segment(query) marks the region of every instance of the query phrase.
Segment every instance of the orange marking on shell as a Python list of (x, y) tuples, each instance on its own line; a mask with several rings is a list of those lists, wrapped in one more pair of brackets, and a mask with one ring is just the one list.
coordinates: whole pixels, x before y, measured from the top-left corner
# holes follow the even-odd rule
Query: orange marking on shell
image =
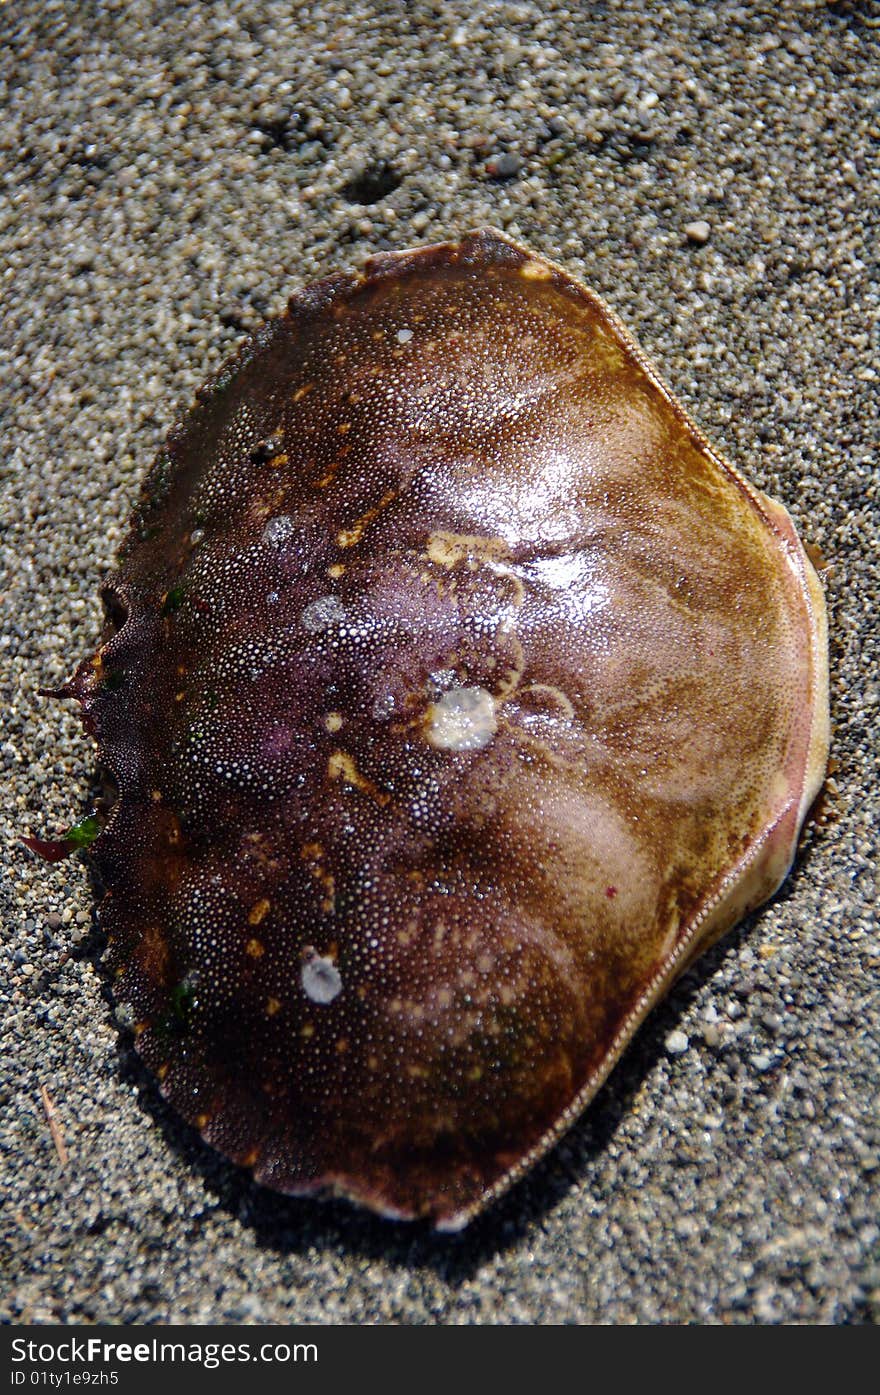
[(379, 805), (387, 805), (390, 800), (390, 795), (378, 787), (373, 781), (361, 774), (350, 754), (341, 750), (335, 750), (328, 759), (327, 773), (330, 780), (337, 780), (368, 795)]
[(347, 548), (354, 546), (361, 541), (365, 530), (383, 512), (396, 496), (397, 491), (393, 489), (386, 492), (376, 505), (367, 510), (351, 527), (340, 530), (337, 534), (337, 542), (340, 547)]

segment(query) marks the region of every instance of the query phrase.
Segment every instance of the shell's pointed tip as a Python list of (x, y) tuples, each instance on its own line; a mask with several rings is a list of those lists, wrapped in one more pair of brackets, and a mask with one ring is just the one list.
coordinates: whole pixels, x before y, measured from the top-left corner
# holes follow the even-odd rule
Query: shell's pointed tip
[(37, 692), (39, 696), (57, 700), (73, 699), (83, 704), (94, 695), (96, 659), (90, 658), (79, 666), (73, 675), (58, 686), (39, 688)]
[(83, 697), (75, 676), (55, 687), (46, 687), (37, 689), (38, 696), (59, 700)]

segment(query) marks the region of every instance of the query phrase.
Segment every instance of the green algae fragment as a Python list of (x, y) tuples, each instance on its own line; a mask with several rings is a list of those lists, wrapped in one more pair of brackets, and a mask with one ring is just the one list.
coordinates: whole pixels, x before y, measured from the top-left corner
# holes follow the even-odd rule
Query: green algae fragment
[(63, 835), (63, 841), (77, 848), (87, 848), (96, 840), (101, 831), (99, 822), (96, 816), (90, 814), (76, 824), (67, 829)]
[(169, 1009), (156, 1021), (156, 1031), (160, 1038), (166, 1040), (187, 1034), (191, 1028), (193, 1015), (197, 1005), (195, 976), (187, 974), (172, 989), (169, 996)]
[(171, 993), (171, 1008), (175, 1018), (184, 1026), (188, 1025), (196, 1001), (194, 985), (190, 979), (185, 976), (174, 988)]
[(162, 611), (163, 615), (170, 615), (177, 611), (182, 603), (184, 596), (184, 589), (182, 585), (177, 585), (169, 590), (165, 596)]

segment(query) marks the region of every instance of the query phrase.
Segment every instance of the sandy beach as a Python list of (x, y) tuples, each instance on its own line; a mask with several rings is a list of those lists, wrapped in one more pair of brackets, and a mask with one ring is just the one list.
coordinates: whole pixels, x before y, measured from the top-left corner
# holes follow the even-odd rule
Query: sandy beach
[[(878, 462), (878, 5), (804, 0), (756, 3), (415, 3), (71, 3), (21, 0), (0, 7), (0, 410), (2, 505), (0, 1132), (0, 1321), (8, 1323), (868, 1323), (880, 1316), (880, 945), (877, 938)], [(651, 1017), (589, 1110), (529, 1176), (459, 1236), (379, 1220), (347, 1204), (278, 1198), (221, 1159), (172, 1113), (138, 1060), (101, 966), (103, 943), (86, 859), (44, 864), (21, 845), (20, 834), (54, 837), (90, 809), (96, 753), (71, 707), (37, 695), (67, 677), (101, 632), (100, 581), (112, 564), (144, 471), (196, 387), (299, 286), (335, 270), (357, 268), (372, 252), (452, 238), (486, 223), (501, 228), (588, 282), (619, 314), (704, 431), (752, 482), (785, 505), (822, 564), (830, 620), (833, 777), (783, 890), (693, 967)]]

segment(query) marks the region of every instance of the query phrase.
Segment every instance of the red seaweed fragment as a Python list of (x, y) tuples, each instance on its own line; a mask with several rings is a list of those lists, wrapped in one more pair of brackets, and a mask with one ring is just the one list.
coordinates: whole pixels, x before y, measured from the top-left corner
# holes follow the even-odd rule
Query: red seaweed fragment
[(98, 818), (94, 815), (89, 815), (78, 823), (70, 827), (57, 839), (45, 840), (30, 836), (21, 838), (24, 845), (47, 861), (54, 862), (65, 859), (75, 852), (88, 848), (100, 836), (101, 830)]
[(698, 954), (777, 889), (793, 860), (801, 824), (824, 778), (828, 742), (826, 629), (822, 591), (785, 510), (756, 490), (712, 448), (613, 314), (581, 282), (498, 233), (484, 229), (453, 243), (373, 257), (359, 274), (338, 274), (302, 290), (201, 389), (151, 469), (104, 597), (108, 618), (102, 643), (59, 694), (77, 698), (119, 794), (101, 834), (90, 818), (54, 842), (27, 841), (50, 859), (86, 845), (107, 890), (101, 913), (116, 996), (130, 1009), (138, 1049), (172, 1104), (219, 1151), (280, 1192), (342, 1194), (390, 1218), (429, 1218), (439, 1229), (457, 1230), (522, 1175), (582, 1112), (653, 1005)]

